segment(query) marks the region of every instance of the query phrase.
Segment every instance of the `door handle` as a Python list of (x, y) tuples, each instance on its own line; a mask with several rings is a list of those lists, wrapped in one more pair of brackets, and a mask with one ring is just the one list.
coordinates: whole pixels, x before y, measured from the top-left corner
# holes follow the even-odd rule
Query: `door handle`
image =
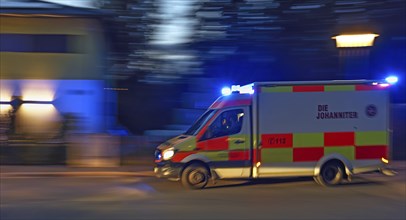
[(243, 140), (237, 140), (233, 143), (237, 144), (241, 144), (246, 142)]

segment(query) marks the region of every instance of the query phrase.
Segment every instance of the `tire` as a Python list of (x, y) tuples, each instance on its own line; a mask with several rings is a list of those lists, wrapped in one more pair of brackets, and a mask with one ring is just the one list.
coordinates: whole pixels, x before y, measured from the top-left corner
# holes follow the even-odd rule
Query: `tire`
[(209, 179), (209, 171), (203, 166), (195, 164), (192, 164), (185, 168), (181, 176), (181, 182), (184, 187), (188, 189), (201, 189), (205, 187), (208, 183)]
[(332, 186), (340, 184), (342, 182), (344, 175), (343, 167), (337, 162), (329, 162), (322, 166), (322, 167), (318, 176), (316, 178), (315, 176), (315, 181), (319, 184), (323, 186)]

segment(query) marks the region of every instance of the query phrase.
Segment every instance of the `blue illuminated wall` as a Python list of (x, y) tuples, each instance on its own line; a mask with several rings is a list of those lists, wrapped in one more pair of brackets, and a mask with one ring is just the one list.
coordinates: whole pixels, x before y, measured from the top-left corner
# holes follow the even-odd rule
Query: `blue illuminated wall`
[[(105, 109), (104, 105), (105, 99), (104, 81), (100, 80), (1, 80), (1, 84), (2, 102), (5, 103), (12, 101), (13, 97), (19, 97), (23, 102), (17, 113), (17, 118), (21, 118), (19, 122), (20, 127), (23, 127), (23, 131), (28, 133), (37, 131), (47, 123), (56, 123), (61, 122), (64, 114), (71, 114), (77, 118), (77, 127), (74, 132), (81, 133), (96, 133), (103, 132), (106, 126)], [(29, 126), (30, 121), (37, 119), (42, 121), (41, 126)], [(12, 107), (6, 104), (1, 104), (1, 112), (4, 114)], [(43, 108), (51, 104), (56, 112)], [(51, 126), (42, 131), (52, 129)], [(26, 109), (30, 104), (30, 108)]]

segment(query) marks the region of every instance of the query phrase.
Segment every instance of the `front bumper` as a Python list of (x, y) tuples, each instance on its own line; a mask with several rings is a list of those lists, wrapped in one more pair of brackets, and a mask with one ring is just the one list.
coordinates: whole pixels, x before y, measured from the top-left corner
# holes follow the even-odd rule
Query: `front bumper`
[(159, 178), (177, 179), (181, 178), (180, 177), (183, 166), (183, 164), (179, 163), (174, 163), (167, 161), (169, 162), (162, 162), (156, 163), (154, 170), (155, 175)]

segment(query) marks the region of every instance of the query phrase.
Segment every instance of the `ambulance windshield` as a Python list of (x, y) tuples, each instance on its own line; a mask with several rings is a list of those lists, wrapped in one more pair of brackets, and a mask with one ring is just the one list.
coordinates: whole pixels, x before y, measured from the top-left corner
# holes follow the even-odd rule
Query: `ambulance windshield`
[(188, 130), (183, 134), (187, 135), (196, 135), (196, 134), (205, 123), (211, 118), (215, 111), (215, 110), (211, 109), (213, 110), (209, 110), (202, 115)]

